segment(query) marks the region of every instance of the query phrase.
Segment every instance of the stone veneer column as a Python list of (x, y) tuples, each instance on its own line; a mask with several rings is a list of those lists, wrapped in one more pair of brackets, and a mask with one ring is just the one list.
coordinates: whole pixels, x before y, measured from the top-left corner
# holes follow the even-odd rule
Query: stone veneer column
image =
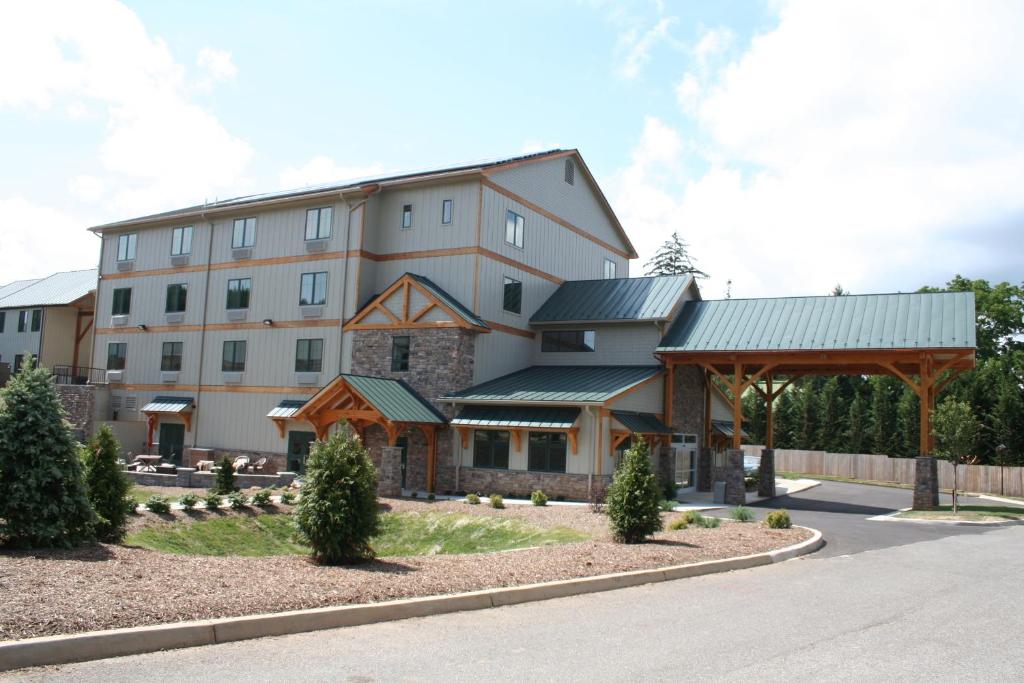
[(382, 446), (378, 482), (378, 496), (397, 497), (401, 495), (401, 455), (402, 449), (398, 447)]
[(729, 505), (744, 505), (746, 501), (746, 493), (744, 479), (743, 459), (744, 455), (743, 451), (738, 449), (730, 449), (725, 452), (727, 457), (726, 476), (725, 503)]
[(713, 473), (713, 466), (714, 456), (711, 447), (704, 447), (699, 450), (697, 468), (697, 479), (696, 486), (698, 491), (705, 492), (710, 492), (712, 489)]
[(915, 485), (913, 499), (913, 510), (932, 510), (937, 508), (939, 504), (938, 471), (936, 458), (932, 456), (920, 456), (916, 458), (915, 477)]
[(775, 468), (774, 449), (762, 449), (759, 470), (759, 475), (758, 494), (761, 496), (772, 497), (776, 496), (775, 480)]

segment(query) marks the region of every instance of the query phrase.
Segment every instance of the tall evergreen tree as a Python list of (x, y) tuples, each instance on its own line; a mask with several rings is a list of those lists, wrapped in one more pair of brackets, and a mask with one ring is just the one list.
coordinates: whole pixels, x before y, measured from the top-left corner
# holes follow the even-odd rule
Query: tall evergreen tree
[(871, 448), (873, 453), (894, 456), (898, 451), (897, 417), (894, 402), (894, 395), (893, 378), (877, 376), (872, 378), (872, 391), (873, 397), (872, 416)]
[(131, 486), (117, 461), (120, 445), (107, 425), (102, 425), (87, 446), (83, 447), (83, 459), (85, 466), (85, 476), (89, 500), (97, 516), (95, 529), (98, 540), (110, 543), (117, 543), (123, 538), (127, 521), (129, 506), (128, 492)]
[(1024, 392), (1019, 374), (1021, 355), (1017, 353), (1016, 362), (1009, 361), (1005, 363), (1006, 371), (1000, 374), (1000, 379), (995, 391), (996, 395), (995, 403), (987, 419), (989, 430), (996, 445), (994, 452), (994, 464), (1009, 466), (1024, 466)]
[(820, 420), (818, 442), (822, 449), (832, 452), (844, 452), (846, 444), (845, 433), (845, 422), (847, 417), (843, 408), (838, 377), (831, 377), (825, 382), (820, 395), (820, 405), (819, 412)]
[(798, 401), (799, 421), (797, 440), (801, 449), (817, 450), (821, 447), (818, 439), (820, 419), (819, 415), (820, 401), (818, 391), (818, 382), (812, 380), (801, 387)]
[(751, 389), (743, 396), (742, 401), (745, 420), (745, 427), (751, 442), (757, 444), (764, 444), (766, 437), (767, 418), (765, 401), (756, 390)]
[(800, 447), (797, 441), (798, 423), (798, 416), (794, 396), (796, 392), (795, 383), (787, 390), (782, 392), (774, 405), (775, 439), (776, 448), (795, 448)]
[(707, 273), (698, 269), (689, 253), (689, 244), (679, 236), (677, 232), (673, 232), (671, 236), (658, 250), (652, 259), (647, 262), (645, 274), (649, 276), (657, 276), (690, 274), (695, 278), (703, 279), (708, 277)]
[(900, 392), (896, 408), (897, 416), (898, 447), (897, 453), (892, 454), (902, 457), (918, 457), (920, 448), (920, 400), (916, 393), (908, 386), (904, 385)]
[(855, 395), (850, 405), (844, 452), (855, 453), (867, 453), (869, 445), (869, 433), (868, 404), (862, 392), (858, 391)]

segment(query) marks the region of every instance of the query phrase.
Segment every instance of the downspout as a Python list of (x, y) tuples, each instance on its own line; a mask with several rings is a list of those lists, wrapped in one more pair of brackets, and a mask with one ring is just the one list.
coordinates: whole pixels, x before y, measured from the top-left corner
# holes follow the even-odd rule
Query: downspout
[[(90, 367), (93, 367), (92, 363), (96, 362), (95, 357), (97, 352), (96, 339), (96, 331), (98, 327), (100, 302), (100, 286), (102, 282), (102, 271), (104, 248), (105, 243), (102, 233), (92, 233), (101, 239), (100, 252), (99, 260), (97, 266), (97, 277), (96, 292), (94, 300), (94, 310), (91, 349), (91, 358), (89, 359)], [(104, 384), (106, 379), (104, 375)]]
[[(210, 230), (206, 263), (202, 322), (199, 353), (199, 362), (195, 404), (193, 409), (192, 448), (197, 448), (199, 428), (202, 413), (199, 409), (203, 377), (205, 339), (207, 324), (208, 303), (210, 292), (210, 284), (209, 280), (211, 271), (212, 247), (214, 236), (214, 224), (212, 220), (207, 220)], [(206, 220), (205, 210), (201, 215), (204, 220)]]
[(348, 201), (341, 195), (341, 200), (344, 204), (346, 208), (346, 221), (345, 232), (343, 269), (342, 276), (343, 277), (342, 284), (341, 323), (339, 347), (339, 361), (338, 370), (339, 374), (344, 371), (345, 343), (345, 337), (344, 326), (346, 319), (347, 304), (349, 295), (348, 281), (347, 277), (349, 260), (352, 209)]

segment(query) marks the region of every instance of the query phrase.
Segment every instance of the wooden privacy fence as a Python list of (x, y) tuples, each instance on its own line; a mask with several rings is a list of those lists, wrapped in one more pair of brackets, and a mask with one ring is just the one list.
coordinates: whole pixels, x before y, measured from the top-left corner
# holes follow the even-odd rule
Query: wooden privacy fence
[[(894, 458), (883, 455), (831, 453), (822, 451), (787, 449), (775, 449), (775, 471), (793, 472), (913, 485), (915, 474), (915, 460), (911, 458)], [(969, 492), (1024, 497), (1024, 467), (1008, 467), (977, 465), (962, 465), (957, 468), (957, 489)], [(940, 459), (938, 463), (939, 488), (951, 489), (953, 485), (953, 465)], [(742, 449), (750, 455), (759, 455), (763, 447), (755, 445), (744, 445)]]

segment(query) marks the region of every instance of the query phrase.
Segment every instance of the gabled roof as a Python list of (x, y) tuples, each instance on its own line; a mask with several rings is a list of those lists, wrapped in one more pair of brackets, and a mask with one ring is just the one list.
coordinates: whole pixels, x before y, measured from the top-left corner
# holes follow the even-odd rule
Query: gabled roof
[(976, 347), (974, 294), (970, 292), (921, 293), (716, 300), (687, 302), (659, 345), (657, 352), (824, 350), (927, 349), (940, 348), (972, 349)]
[(662, 422), (658, 416), (651, 413), (647, 413), (624, 411), (613, 411), (611, 413), (613, 417), (631, 432), (637, 434), (670, 434), (674, 431)]
[(411, 278), (430, 292), (449, 308), (456, 313), (466, 322), (473, 326), (485, 328), (489, 327), (483, 320), (477, 316), (467, 307), (428, 278), (424, 276), (411, 273), (405, 273)]
[[(483, 332), (490, 332), (489, 326), (453, 296), (426, 277), (407, 272), (386, 288), (382, 293), (371, 298), (344, 326), (345, 331), (352, 329), (463, 327)], [(426, 301), (425, 305), (411, 306), (410, 294), (412, 289), (418, 290)], [(442, 310), (442, 320), (430, 315), (436, 307)], [(386, 302), (396, 298), (397, 312), (388, 307)]]
[[(423, 398), (411, 387), (402, 380), (347, 374), (339, 374), (337, 378), (327, 385), (321, 392), (332, 390), (336, 382), (343, 381), (354, 389), (388, 420), (399, 423), (417, 423), (440, 424), (446, 423), (446, 418)], [(319, 394), (310, 399), (306, 404), (314, 404)]]
[(669, 320), (677, 309), (680, 299), (693, 281), (690, 275), (571, 281), (562, 284), (529, 320), (531, 324), (586, 322), (661, 321)]
[[(68, 305), (95, 291), (98, 272), (95, 268), (79, 271), (59, 272), (37, 281), (22, 281), (30, 284), (14, 290), (0, 298), (0, 308), (23, 308), (37, 306), (51, 306)], [(3, 288), (4, 293), (19, 283), (13, 283)]]
[(460, 412), (451, 422), (452, 426), (475, 427), (489, 427), (503, 429), (521, 428), (550, 429), (570, 429), (576, 422), (582, 409), (576, 407), (544, 407), (522, 406), (469, 405), (462, 408)]
[(534, 366), (441, 398), (442, 401), (462, 402), (529, 403), (602, 404), (624, 392), (661, 374), (662, 366)]

